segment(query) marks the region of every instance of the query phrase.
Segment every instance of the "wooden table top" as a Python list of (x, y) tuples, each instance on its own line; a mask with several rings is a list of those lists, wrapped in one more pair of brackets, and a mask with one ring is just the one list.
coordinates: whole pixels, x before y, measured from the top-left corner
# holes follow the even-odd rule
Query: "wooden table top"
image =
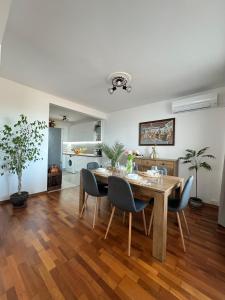
[(184, 179), (180, 177), (170, 176), (163, 176), (160, 178), (155, 177), (151, 177), (145, 172), (138, 172), (138, 179), (131, 179), (126, 176), (122, 175), (122, 173), (115, 171), (107, 170), (104, 172), (96, 170), (93, 170), (93, 174), (94, 174), (98, 177), (107, 178), (112, 175), (115, 176), (121, 177), (127, 180), (130, 184), (141, 187), (153, 190), (159, 192), (164, 193), (176, 187), (178, 187), (183, 183)]

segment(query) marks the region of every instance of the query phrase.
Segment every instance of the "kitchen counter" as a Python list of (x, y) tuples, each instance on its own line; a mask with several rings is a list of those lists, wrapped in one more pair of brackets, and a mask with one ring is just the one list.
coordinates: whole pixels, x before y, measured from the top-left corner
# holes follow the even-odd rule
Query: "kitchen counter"
[(77, 156), (81, 156), (82, 158), (82, 156), (87, 157), (101, 157), (103, 156), (91, 153), (83, 153), (77, 154), (73, 152), (63, 152), (63, 155)]
[(148, 160), (162, 161), (163, 160), (170, 161), (174, 162), (178, 160), (179, 159), (175, 159), (169, 158), (171, 159), (162, 158), (158, 158), (152, 159), (151, 157), (139, 156), (134, 157), (137, 159)]

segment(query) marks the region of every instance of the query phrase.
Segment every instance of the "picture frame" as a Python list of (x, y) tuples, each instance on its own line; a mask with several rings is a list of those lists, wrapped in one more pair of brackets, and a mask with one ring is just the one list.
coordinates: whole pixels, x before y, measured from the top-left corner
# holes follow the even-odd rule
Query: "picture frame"
[(160, 120), (150, 121), (139, 123), (139, 145), (142, 146), (174, 146), (175, 144), (175, 118), (171, 118), (167, 119), (164, 119)]

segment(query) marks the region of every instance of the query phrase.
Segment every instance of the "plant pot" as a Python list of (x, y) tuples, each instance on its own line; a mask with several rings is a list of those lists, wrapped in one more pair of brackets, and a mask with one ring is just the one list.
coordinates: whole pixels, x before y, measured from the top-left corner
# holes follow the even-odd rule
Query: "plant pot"
[(191, 197), (189, 201), (189, 204), (191, 208), (199, 208), (203, 206), (203, 204), (202, 199), (195, 197)]
[(15, 193), (10, 196), (10, 200), (13, 205), (14, 208), (22, 208), (26, 207), (26, 201), (28, 197), (28, 192), (24, 191), (19, 194), (20, 193)]

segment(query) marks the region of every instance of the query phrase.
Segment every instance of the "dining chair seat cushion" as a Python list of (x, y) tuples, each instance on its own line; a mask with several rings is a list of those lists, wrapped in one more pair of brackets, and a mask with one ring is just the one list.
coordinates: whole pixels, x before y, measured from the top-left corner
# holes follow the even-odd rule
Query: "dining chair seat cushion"
[(168, 211), (175, 212), (179, 211), (178, 210), (179, 205), (180, 201), (179, 197), (178, 199), (174, 198), (169, 198), (168, 201)]
[(150, 203), (151, 199), (150, 201), (146, 201), (140, 200), (136, 198), (134, 198), (135, 208), (136, 208), (136, 212), (139, 212), (146, 208)]

